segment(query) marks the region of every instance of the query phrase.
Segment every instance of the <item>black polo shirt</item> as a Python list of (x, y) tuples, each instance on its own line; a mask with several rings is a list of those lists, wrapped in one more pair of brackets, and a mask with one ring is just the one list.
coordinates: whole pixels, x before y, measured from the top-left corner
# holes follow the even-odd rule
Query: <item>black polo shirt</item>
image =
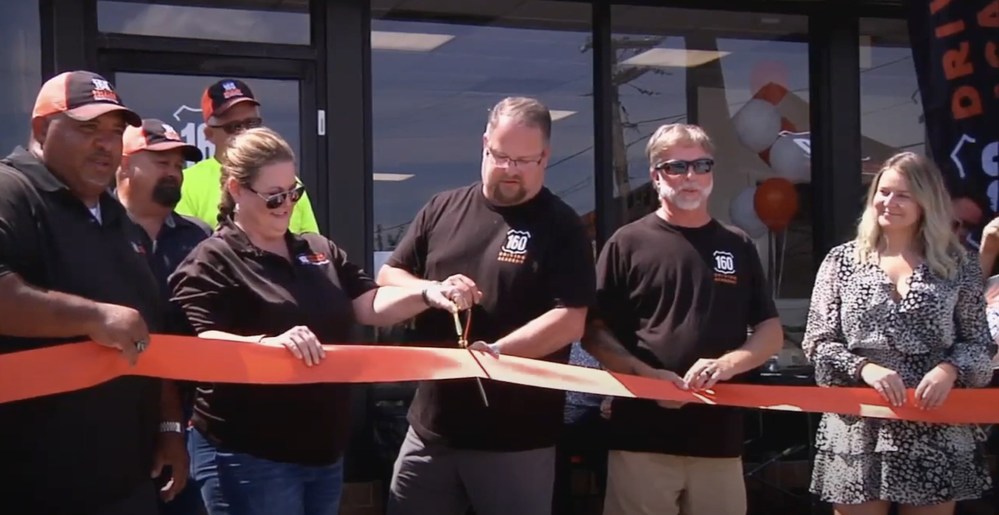
[[(140, 377), (123, 377), (88, 389), (0, 405), (0, 506), (17, 513), (85, 513), (127, 496), (149, 479), (159, 414), (159, 380)], [(162, 307), (154, 278), (146, 262), (136, 229), (117, 200), (109, 194), (100, 196), (100, 220), (32, 155), (20, 147), (0, 163), (0, 276), (15, 272), (28, 283), (38, 287), (71, 294), (101, 302), (129, 306), (141, 312), (152, 333), (161, 329)], [(31, 339), (0, 336), (0, 353), (38, 348), (81, 339)]]
[[(744, 345), (749, 328), (778, 315), (755, 246), (745, 234), (713, 220), (704, 226), (695, 228), (672, 225), (653, 213), (619, 229), (603, 247), (597, 265), (597, 288), (598, 308), (594, 314), (603, 320), (623, 346), (648, 365), (672, 371), (682, 376), (699, 358), (715, 358)], [(736, 457), (741, 455), (743, 437), (742, 424), (743, 414), (735, 408), (691, 404), (678, 409), (661, 408), (653, 401), (618, 398), (613, 400), (611, 422), (611, 449), (706, 457)]]
[[(324, 343), (342, 343), (349, 340), (355, 321), (351, 300), (377, 287), (376, 283), (357, 266), (347, 261), (346, 254), (333, 243), (318, 234), (285, 235), (292, 261), (255, 247), (243, 231), (230, 222), (223, 222), (211, 237), (199, 244), (169, 279), (174, 302), (181, 306), (196, 332), (216, 330), (242, 335), (278, 335), (297, 325), (308, 326)], [(349, 386), (343, 384), (277, 385), (207, 384), (198, 386), (192, 420), (195, 427), (221, 450), (244, 453), (270, 460), (308, 465), (327, 465), (339, 459), (347, 443), (349, 424)], [(296, 360), (289, 352), (287, 359)]]
[[(546, 188), (528, 202), (513, 206), (494, 206), (483, 196), (481, 183), (438, 194), (420, 211), (387, 263), (422, 278), (440, 280), (461, 273), (476, 282), (484, 297), (472, 310), (469, 341), (482, 340), (492, 343), (556, 307), (584, 308), (594, 303), (595, 287), (592, 247), (577, 213)], [(421, 382), (408, 415), (415, 432), (427, 442), (443, 443), (456, 448), (501, 451), (517, 451), (553, 446), (562, 427), (565, 392), (492, 381), (483, 381), (490, 406), (484, 406), (474, 379)], [(453, 319), (447, 312), (432, 309), (416, 317), (417, 341), (457, 346)], [(564, 348), (543, 359), (566, 364), (570, 353), (569, 341)]]
[(179, 306), (169, 302), (171, 295), (168, 285), (168, 278), (197, 245), (211, 235), (212, 229), (199, 219), (174, 213), (170, 213), (165, 220), (155, 240), (151, 239), (145, 230), (140, 228), (141, 237), (145, 248), (150, 250), (147, 254), (150, 266), (158, 282), (164, 303), (170, 306), (165, 329), (169, 334), (193, 334), (193, 330)]

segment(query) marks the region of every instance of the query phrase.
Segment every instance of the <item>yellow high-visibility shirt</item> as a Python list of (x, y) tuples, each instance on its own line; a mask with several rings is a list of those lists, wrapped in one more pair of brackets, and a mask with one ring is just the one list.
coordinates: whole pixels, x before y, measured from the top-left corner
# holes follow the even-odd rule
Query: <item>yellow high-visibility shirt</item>
[[(214, 229), (218, 224), (218, 207), (221, 200), (221, 164), (214, 157), (210, 157), (182, 171), (184, 176), (181, 192), (181, 199), (175, 209), (179, 214), (195, 217), (201, 219)], [(308, 196), (306, 192), (294, 207), (290, 221), (289, 229), (294, 233), (320, 232)]]

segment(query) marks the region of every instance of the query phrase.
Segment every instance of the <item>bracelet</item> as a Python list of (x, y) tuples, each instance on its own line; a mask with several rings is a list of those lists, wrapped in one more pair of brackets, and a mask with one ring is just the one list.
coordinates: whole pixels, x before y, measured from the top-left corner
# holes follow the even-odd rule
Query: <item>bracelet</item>
[(421, 295), (423, 302), (428, 306), (432, 306), (428, 296), (428, 292), (431, 287), (438, 287), (442, 284), (438, 281), (434, 281), (431, 286), (424, 287), (422, 291)]
[(160, 422), (159, 427), (159, 433), (174, 433), (183, 434), (184, 432), (182, 424), (180, 422), (170, 421), (165, 422)]

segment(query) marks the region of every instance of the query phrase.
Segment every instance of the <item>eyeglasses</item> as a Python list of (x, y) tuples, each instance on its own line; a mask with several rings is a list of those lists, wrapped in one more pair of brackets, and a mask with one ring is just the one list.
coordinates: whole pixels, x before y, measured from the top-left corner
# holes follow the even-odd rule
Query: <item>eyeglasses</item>
[(664, 174), (676, 176), (686, 175), (690, 169), (696, 174), (701, 175), (711, 173), (714, 165), (714, 160), (709, 158), (704, 158), (690, 161), (682, 160), (671, 160), (658, 163), (654, 165), (653, 169)]
[(284, 204), (287, 198), (293, 203), (298, 202), (304, 194), (305, 188), (303, 184), (299, 184), (290, 190), (266, 195), (259, 192), (247, 186), (248, 190), (256, 194), (265, 201), (267, 209), (276, 209)]
[(210, 125), (210, 127), (220, 129), (231, 135), (240, 133), (250, 129), (261, 127), (263, 123), (262, 118), (256, 117), (234, 121), (220, 125)]
[(533, 158), (514, 158), (498, 154), (494, 151), (488, 148), (484, 151), (496, 165), (509, 168), (521, 168), (540, 164), (544, 157), (543, 155), (535, 159)]

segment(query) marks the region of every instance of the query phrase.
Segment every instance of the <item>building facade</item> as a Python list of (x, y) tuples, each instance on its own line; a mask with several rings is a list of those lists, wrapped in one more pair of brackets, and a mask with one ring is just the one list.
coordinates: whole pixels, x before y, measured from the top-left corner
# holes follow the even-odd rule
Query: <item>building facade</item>
[[(901, 0), (464, 0), (21, 0), (0, 6), (0, 48), (9, 55), (0, 64), (7, 79), (2, 83), (0, 144), (5, 150), (25, 142), (33, 98), (42, 80), (67, 69), (92, 69), (113, 80), (127, 104), (143, 116), (165, 119), (193, 143), (211, 152), (201, 133), (200, 94), (208, 83), (225, 76), (246, 79), (262, 103), (265, 123), (289, 137), (300, 155), (300, 168), (323, 232), (372, 270), (390, 252), (417, 211), (434, 193), (478, 180), (483, 128), (488, 108), (507, 95), (537, 96), (554, 111), (553, 153), (546, 180), (549, 188), (568, 202), (590, 226), (596, 250), (618, 226), (650, 211), (657, 201), (650, 189), (645, 143), (659, 124), (682, 121), (704, 125), (719, 147), (712, 210), (717, 218), (738, 224), (756, 237), (786, 320), (801, 323), (817, 265), (829, 248), (849, 237), (858, 213), (865, 181), (883, 158), (902, 150), (923, 151), (925, 138), (917, 79)], [(763, 225), (752, 206), (756, 188), (775, 176), (793, 182), (797, 207), (789, 227), (774, 231)], [(373, 405), (361, 396), (359, 411)], [(359, 426), (370, 426), (370, 417), (360, 417)]]

